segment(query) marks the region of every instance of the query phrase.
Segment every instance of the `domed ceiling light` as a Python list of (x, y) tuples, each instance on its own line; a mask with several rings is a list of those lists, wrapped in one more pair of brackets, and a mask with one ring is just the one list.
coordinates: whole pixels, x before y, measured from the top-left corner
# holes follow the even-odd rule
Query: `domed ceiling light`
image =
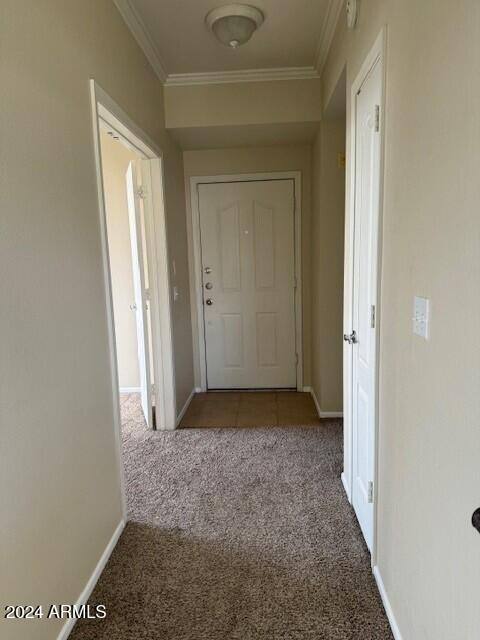
[(205, 22), (209, 28), (221, 43), (234, 49), (246, 43), (252, 36), (255, 31), (260, 27), (264, 20), (264, 14), (258, 9), (249, 5), (239, 4), (230, 4), (213, 9), (206, 15)]

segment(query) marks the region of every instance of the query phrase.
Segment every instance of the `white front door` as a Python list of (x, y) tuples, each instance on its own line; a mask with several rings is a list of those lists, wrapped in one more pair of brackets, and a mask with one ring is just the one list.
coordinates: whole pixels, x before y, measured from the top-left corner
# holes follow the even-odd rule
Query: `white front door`
[(126, 181), (132, 263), (134, 291), (134, 306), (136, 318), (138, 354), (140, 375), (141, 397), (141, 403), (146, 422), (149, 428), (153, 427), (151, 382), (149, 350), (148, 311), (145, 281), (144, 246), (142, 231), (141, 209), (139, 199), (139, 193), (135, 167), (131, 162), (126, 173)]
[(199, 184), (199, 195), (207, 383), (208, 389), (261, 388), (296, 388), (294, 193), (293, 179)]
[(366, 77), (356, 97), (354, 231), (353, 279), (353, 328), (355, 335), (349, 348), (353, 349), (352, 376), (352, 433), (353, 437), (352, 502), (368, 547), (372, 548), (374, 519), (373, 494), (376, 415), (376, 369), (377, 347), (376, 330), (378, 229), (379, 221), (381, 138), (380, 133), (380, 110), (382, 85), (381, 68), (379, 60)]

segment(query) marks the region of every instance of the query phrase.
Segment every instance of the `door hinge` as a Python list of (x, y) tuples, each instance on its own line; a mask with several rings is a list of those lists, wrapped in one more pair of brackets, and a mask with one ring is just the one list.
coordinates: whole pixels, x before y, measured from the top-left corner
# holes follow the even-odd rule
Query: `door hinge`
[(380, 128), (380, 107), (379, 105), (375, 105), (375, 132), (379, 132)]
[(375, 305), (371, 305), (371, 315), (370, 322), (371, 328), (375, 328), (376, 318), (376, 309)]
[(146, 187), (140, 186), (137, 189), (137, 194), (140, 199), (145, 199), (147, 195), (147, 192), (145, 188)]
[(374, 493), (374, 485), (373, 481), (369, 481), (371, 482), (368, 482), (368, 503), (373, 503)]

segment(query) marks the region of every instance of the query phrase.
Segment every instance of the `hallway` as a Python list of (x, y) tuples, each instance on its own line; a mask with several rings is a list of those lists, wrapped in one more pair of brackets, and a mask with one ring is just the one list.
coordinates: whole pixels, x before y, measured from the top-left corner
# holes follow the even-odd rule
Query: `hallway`
[(392, 638), (370, 568), (369, 556), (339, 478), (342, 465), (342, 430), (340, 422), (332, 421), (308, 428), (188, 429), (171, 432), (146, 432), (136, 394), (122, 397), (123, 439), (129, 514), (129, 522), (89, 602), (106, 605), (107, 620), (79, 620), (71, 636), (72, 640), (124, 640), (129, 639), (204, 640), (305, 640), (388, 640)]

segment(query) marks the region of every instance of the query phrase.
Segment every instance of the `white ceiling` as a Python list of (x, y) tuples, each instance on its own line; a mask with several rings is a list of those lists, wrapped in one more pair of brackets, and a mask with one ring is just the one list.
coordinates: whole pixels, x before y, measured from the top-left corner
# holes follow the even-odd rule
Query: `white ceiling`
[(229, 3), (216, 0), (129, 0), (129, 4), (144, 28), (167, 74), (177, 74), (207, 72), (221, 72), (248, 69), (264, 69), (290, 67), (316, 67), (319, 45), (331, 6), (331, 0), (245, 0), (264, 11), (265, 21), (249, 42), (237, 50), (231, 50), (217, 42), (204, 23), (206, 13), (213, 8)]

